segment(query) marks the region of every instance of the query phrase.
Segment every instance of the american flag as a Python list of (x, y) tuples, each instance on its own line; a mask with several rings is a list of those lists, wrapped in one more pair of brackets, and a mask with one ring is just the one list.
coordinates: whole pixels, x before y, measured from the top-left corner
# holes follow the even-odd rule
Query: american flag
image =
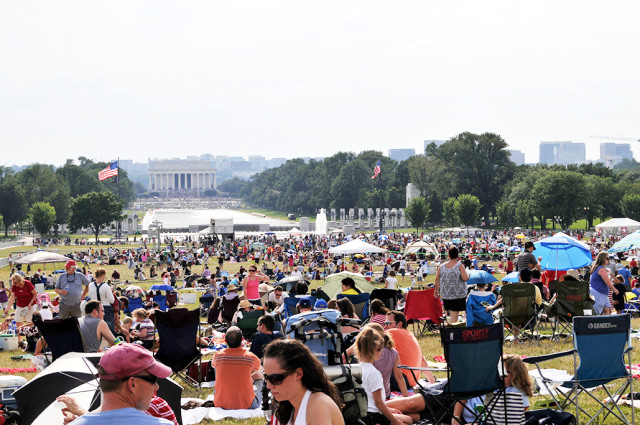
[(374, 168), (374, 175), (370, 178), (373, 179), (374, 179), (380, 174), (381, 170), (380, 160), (378, 160), (376, 165)]
[(104, 169), (99, 172), (98, 176), (100, 181), (113, 177), (118, 175), (118, 161), (115, 161)]

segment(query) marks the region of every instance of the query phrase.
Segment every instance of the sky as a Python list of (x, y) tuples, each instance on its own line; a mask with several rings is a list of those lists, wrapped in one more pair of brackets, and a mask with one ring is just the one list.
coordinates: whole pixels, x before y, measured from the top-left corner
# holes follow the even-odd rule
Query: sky
[(513, 149), (525, 151), (526, 163), (537, 162), (539, 141), (586, 142), (588, 159), (598, 159), (600, 142), (630, 143), (640, 160), (640, 142), (592, 138), (596, 136), (640, 139), (640, 2), (634, 1), (361, 1), (240, 0), (218, 1), (22, 1), (0, 0), (0, 165), (43, 163), (62, 165), (68, 159), (83, 156), (103, 162), (119, 157), (145, 163), (148, 158), (179, 158), (206, 153), (231, 156), (328, 157), (339, 151), (381, 150), (386, 156), (391, 148), (413, 148), (422, 153), (425, 140), (448, 139), (464, 131), (498, 133)]

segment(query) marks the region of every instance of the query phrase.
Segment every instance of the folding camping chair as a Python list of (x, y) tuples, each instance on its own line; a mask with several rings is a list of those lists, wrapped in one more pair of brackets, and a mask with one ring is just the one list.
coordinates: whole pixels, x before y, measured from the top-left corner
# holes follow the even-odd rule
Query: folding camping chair
[(233, 319), (233, 317), (237, 309), (240, 302), (240, 298), (236, 297), (229, 299), (222, 297), (220, 304), (220, 313), (222, 321), (226, 322), (230, 325)]
[[(293, 315), (297, 314), (297, 306), (300, 300), (300, 298), (294, 296), (290, 296), (285, 298), (284, 299), (283, 320)], [(308, 296), (311, 300), (311, 304), (314, 305), (316, 301), (316, 298), (312, 296)]]
[(393, 289), (380, 288), (376, 288), (371, 292), (370, 297), (370, 302), (376, 299), (380, 299), (384, 304), (387, 309), (392, 310), (396, 310), (398, 302), (398, 291)]
[(133, 311), (139, 308), (143, 308), (142, 298), (140, 297), (131, 298), (133, 297), (127, 297), (127, 298), (129, 302), (128, 306), (124, 311), (125, 314), (130, 316)]
[(50, 363), (54, 361), (58, 358), (70, 352), (86, 352), (80, 329), (78, 320), (75, 316), (67, 319), (55, 319), (43, 321), (42, 320), (34, 322), (51, 353), (50, 359), (45, 349), (45, 356)]
[[(575, 406), (577, 423), (582, 412), (589, 418), (587, 425), (597, 419), (600, 414), (605, 413), (599, 423), (603, 423), (609, 415), (615, 416), (620, 423), (630, 424), (635, 422), (633, 403), (634, 394), (632, 385), (633, 379), (627, 368), (631, 369), (631, 317), (627, 314), (619, 315), (573, 317), (573, 331), (574, 349), (558, 353), (525, 358), (523, 361), (535, 365), (541, 378), (543, 384), (561, 410), (566, 410), (571, 406)], [(574, 376), (568, 381), (556, 381), (544, 376), (539, 363), (573, 354), (574, 360)], [(579, 402), (579, 397), (583, 392), (599, 405), (599, 409), (595, 414), (586, 412)], [(624, 394), (631, 392), (631, 422), (628, 421), (617, 403)], [(597, 388), (603, 389), (611, 401), (606, 404), (590, 391)], [(624, 380), (619, 388), (612, 392), (609, 388), (612, 382), (619, 379)], [(557, 391), (564, 395), (564, 400), (553, 390), (557, 385)], [(625, 366), (625, 354), (628, 358)]]
[(406, 297), (404, 313), (408, 323), (411, 319), (413, 333), (417, 336), (420, 336), (440, 325), (443, 323), (442, 312), (442, 306), (439, 299), (434, 298), (435, 288), (421, 290), (411, 290), (407, 293)]
[(154, 302), (158, 303), (159, 307), (161, 311), (167, 311), (169, 308), (167, 304), (167, 300), (166, 295), (156, 295), (152, 298)]
[(591, 299), (588, 282), (574, 281), (564, 281), (558, 283), (556, 287), (556, 300), (549, 307), (547, 313), (549, 317), (554, 317), (553, 326), (552, 340), (565, 341), (572, 336), (572, 321), (574, 317), (584, 316), (592, 313), (593, 309), (593, 300)]
[(166, 297), (166, 301), (168, 308), (171, 308), (177, 305), (177, 303), (178, 295), (176, 291), (167, 291)]
[(338, 299), (346, 298), (350, 300), (354, 307), (355, 312), (362, 324), (366, 324), (370, 318), (369, 308), (370, 302), (370, 293), (362, 293), (360, 294), (354, 295), (338, 294), (336, 298)]
[(186, 383), (195, 388), (199, 388), (199, 382), (189, 377), (187, 371), (192, 364), (197, 363), (198, 371), (200, 371), (201, 356), (199, 348), (196, 342), (196, 338), (199, 334), (200, 317), (198, 309), (190, 310), (183, 308), (174, 308), (166, 312), (156, 311), (156, 327), (159, 339), (159, 347), (155, 355), (156, 359), (168, 366), (172, 369), (172, 376), (181, 378)]
[(530, 283), (512, 283), (503, 285), (500, 292), (503, 300), (503, 304), (504, 308), (502, 313), (507, 330), (507, 336), (512, 335), (514, 339), (510, 343), (523, 341), (540, 342), (540, 336), (538, 326), (538, 315), (535, 303), (536, 287)]
[[(443, 423), (452, 410), (455, 403), (493, 393), (493, 398), (486, 402), (484, 412), (477, 412), (469, 408), (464, 404), (466, 410), (472, 413), (476, 419), (474, 423), (486, 423), (484, 420), (494, 423), (511, 423), (507, 416), (513, 414), (507, 410), (507, 396), (504, 383), (500, 376), (505, 370), (502, 359), (503, 353), (503, 323), (470, 328), (452, 327), (441, 326), (441, 341), (447, 366), (447, 380), (441, 395), (432, 399), (433, 402), (426, 405), (429, 416), (433, 423)], [(398, 368), (410, 370), (415, 375), (414, 370), (434, 370), (429, 368), (419, 368), (404, 366)], [(423, 390), (420, 380), (416, 380)]]
[(256, 310), (254, 311), (246, 311), (238, 312), (237, 319), (237, 326), (241, 329), (244, 339), (251, 340), (257, 331), (258, 319), (264, 315), (264, 310)]

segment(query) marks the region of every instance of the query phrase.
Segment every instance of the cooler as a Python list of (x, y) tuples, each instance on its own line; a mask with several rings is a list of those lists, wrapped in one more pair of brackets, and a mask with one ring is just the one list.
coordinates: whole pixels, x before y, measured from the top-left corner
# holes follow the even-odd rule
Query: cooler
[(14, 334), (10, 333), (0, 333), (0, 347), (5, 351), (13, 351), (18, 350), (18, 336)]
[(27, 383), (27, 379), (23, 377), (11, 375), (2, 375), (0, 378), (0, 403), (7, 406), (11, 407), (17, 410), (18, 408), (17, 404), (13, 395), (14, 392)]

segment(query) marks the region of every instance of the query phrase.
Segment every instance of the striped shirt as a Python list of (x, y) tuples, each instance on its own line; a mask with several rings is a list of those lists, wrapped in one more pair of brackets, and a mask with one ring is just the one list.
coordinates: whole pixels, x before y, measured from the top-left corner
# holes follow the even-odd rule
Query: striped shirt
[(173, 422), (175, 425), (179, 425), (177, 421), (176, 417), (173, 411), (166, 401), (158, 396), (154, 396), (150, 402), (149, 409), (145, 412), (152, 416), (166, 419)]

